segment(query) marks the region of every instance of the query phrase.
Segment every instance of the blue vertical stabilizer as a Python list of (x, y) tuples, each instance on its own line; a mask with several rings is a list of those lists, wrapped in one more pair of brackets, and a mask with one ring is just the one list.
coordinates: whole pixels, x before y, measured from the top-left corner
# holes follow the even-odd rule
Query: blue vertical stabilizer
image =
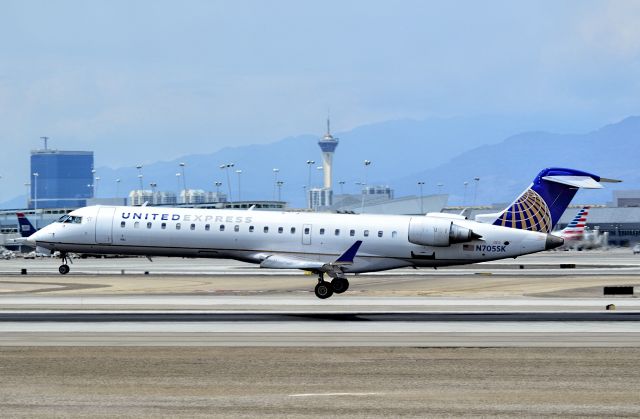
[(508, 208), (503, 211), (493, 223), (495, 225), (533, 231), (550, 233), (555, 226), (575, 195), (579, 188), (603, 188), (600, 184), (601, 177), (578, 170), (562, 168), (548, 168), (541, 171), (536, 177), (533, 182)]

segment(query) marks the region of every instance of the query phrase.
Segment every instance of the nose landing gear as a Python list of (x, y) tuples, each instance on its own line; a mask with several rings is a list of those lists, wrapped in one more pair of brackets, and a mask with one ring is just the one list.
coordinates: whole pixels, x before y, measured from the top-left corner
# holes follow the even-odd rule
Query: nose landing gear
[(69, 273), (70, 269), (69, 265), (67, 263), (69, 259), (68, 260), (67, 255), (66, 253), (62, 253), (61, 256), (62, 264), (59, 268), (59, 273), (63, 275)]

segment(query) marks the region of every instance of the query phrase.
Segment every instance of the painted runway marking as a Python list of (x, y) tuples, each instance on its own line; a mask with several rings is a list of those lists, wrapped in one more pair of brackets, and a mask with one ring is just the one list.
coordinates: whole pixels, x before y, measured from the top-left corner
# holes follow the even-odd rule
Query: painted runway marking
[(371, 392), (350, 392), (348, 393), (311, 393), (291, 394), (287, 396), (292, 397), (317, 397), (338, 396), (362, 396), (379, 395), (383, 393)]

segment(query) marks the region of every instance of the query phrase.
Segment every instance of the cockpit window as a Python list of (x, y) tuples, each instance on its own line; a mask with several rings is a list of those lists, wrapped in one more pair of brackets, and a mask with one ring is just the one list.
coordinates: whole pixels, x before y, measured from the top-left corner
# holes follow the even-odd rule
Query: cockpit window
[(78, 216), (75, 216), (65, 215), (58, 220), (58, 222), (67, 223), (81, 224), (82, 222), (82, 217)]

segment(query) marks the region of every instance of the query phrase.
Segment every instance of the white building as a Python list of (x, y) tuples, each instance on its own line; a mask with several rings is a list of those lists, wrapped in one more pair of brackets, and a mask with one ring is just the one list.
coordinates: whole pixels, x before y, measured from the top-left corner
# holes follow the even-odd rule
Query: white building
[(307, 203), (309, 208), (316, 210), (322, 207), (326, 207), (330, 206), (333, 201), (333, 192), (331, 189), (323, 188), (311, 188), (308, 192), (307, 197), (308, 201)]

